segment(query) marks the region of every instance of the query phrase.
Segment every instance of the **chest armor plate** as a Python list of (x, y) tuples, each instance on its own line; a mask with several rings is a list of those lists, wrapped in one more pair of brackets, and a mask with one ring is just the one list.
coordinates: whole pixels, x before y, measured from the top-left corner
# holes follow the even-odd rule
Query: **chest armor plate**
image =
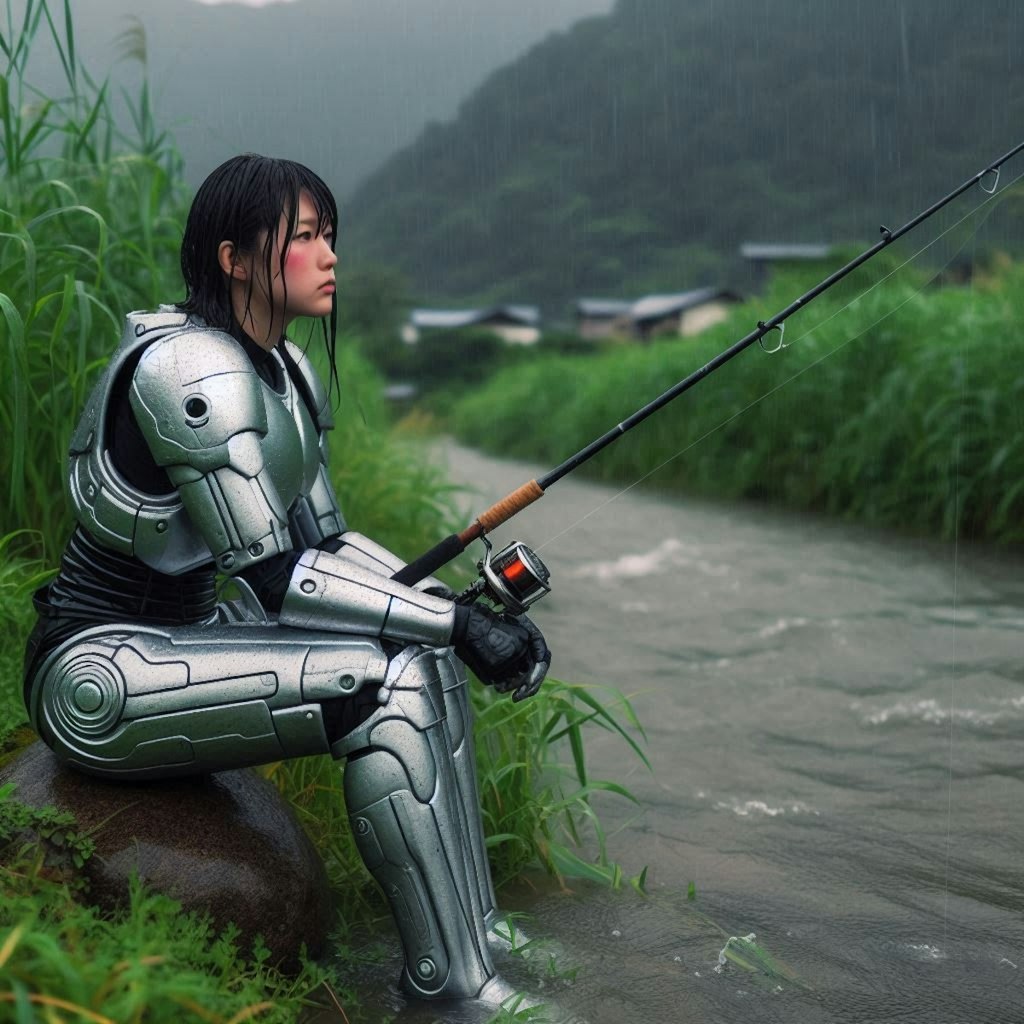
[(295, 384), (288, 375), (276, 351), (273, 356), (276, 372), (275, 388), (262, 381), (267, 417), (267, 433), (261, 443), (264, 458), (269, 476), (285, 506), (290, 508), (296, 498), (309, 492), (316, 480), (320, 460), (319, 435), (304, 401)]

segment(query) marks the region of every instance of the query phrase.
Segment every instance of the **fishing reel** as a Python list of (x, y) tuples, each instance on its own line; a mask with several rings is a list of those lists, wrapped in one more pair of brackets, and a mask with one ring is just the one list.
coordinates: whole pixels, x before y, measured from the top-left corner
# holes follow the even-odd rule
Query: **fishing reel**
[(514, 541), (494, 555), (491, 543), (485, 537), (481, 537), (486, 549), (484, 557), (477, 563), (480, 578), (455, 598), (458, 604), (470, 604), (483, 595), (497, 608), (513, 616), (522, 614), (533, 604), (550, 591), (550, 573), (537, 554), (521, 541)]

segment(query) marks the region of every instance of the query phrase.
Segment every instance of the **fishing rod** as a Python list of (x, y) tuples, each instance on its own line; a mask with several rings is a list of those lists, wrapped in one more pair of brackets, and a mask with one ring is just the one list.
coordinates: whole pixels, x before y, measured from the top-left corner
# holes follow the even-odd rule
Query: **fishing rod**
[[(549, 591), (549, 573), (538, 556), (522, 542), (514, 542), (494, 556), (486, 535), (543, 496), (547, 489), (757, 341), (767, 353), (775, 353), (784, 347), (784, 321), (894, 242), (905, 235), (976, 184), (991, 196), (997, 191), (1001, 166), (1024, 149), (1023, 141), (896, 230), (880, 226), (880, 240), (770, 318), (758, 322), (755, 329), (546, 474), (520, 486), (478, 516), (462, 531), (447, 537), (392, 576), (395, 581), (412, 586), (460, 555), (473, 540), (482, 539), (487, 549), (479, 565), (481, 577), (457, 598), (466, 603), (482, 594), (511, 614), (519, 614)], [(774, 331), (779, 335), (769, 348), (763, 340)]]

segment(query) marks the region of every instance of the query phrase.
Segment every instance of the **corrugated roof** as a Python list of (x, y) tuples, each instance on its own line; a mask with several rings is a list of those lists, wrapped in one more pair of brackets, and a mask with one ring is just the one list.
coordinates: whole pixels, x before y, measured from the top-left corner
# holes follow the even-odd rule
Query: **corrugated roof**
[(629, 314), (633, 304), (627, 300), (597, 299), (584, 298), (576, 301), (576, 312), (578, 316), (598, 318), (622, 316)]
[(415, 326), (422, 328), (447, 328), (467, 326), (477, 322), (478, 310), (451, 310), (413, 309), (408, 320)]
[(414, 327), (430, 329), (467, 327), (503, 319), (527, 326), (537, 326), (540, 321), (539, 308), (535, 306), (511, 304), (477, 309), (459, 310), (415, 309), (411, 311), (409, 321)]
[(827, 258), (831, 252), (832, 247), (827, 244), (777, 243), (743, 243), (740, 247), (740, 252), (742, 257), (749, 260), (813, 260)]
[(736, 294), (728, 290), (711, 286), (680, 293), (660, 294), (645, 296), (632, 303), (630, 314), (634, 321), (640, 322), (660, 319), (720, 298), (731, 300), (739, 299)]

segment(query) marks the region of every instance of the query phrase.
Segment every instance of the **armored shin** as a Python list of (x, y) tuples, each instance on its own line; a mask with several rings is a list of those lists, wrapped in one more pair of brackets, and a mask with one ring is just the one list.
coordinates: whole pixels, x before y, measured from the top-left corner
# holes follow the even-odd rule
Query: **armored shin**
[(333, 755), (349, 757), (345, 772), (346, 799), (360, 853), (389, 900), (405, 952), (402, 987), (420, 998), (457, 998), (478, 996), (495, 975), (487, 944), (482, 894), (485, 890), (477, 863), (484, 851), (478, 806), (466, 793), (463, 768), (466, 749), (463, 715), (458, 726), (462, 741), (456, 753), (446, 717), (445, 683), (455, 676), (449, 653), (410, 646), (393, 660), (382, 693), (388, 701), (362, 725), (332, 747)]
[[(442, 682), (447, 720), (452, 743), (454, 771), (460, 799), (467, 821), (479, 820), (481, 806), (477, 778), (472, 709), (465, 668), (459, 660), (447, 652), (439, 651), (437, 660)], [(482, 827), (469, 830), (467, 837), (470, 846), (479, 897), (487, 929), (492, 930), (497, 916), (497, 907)]]

